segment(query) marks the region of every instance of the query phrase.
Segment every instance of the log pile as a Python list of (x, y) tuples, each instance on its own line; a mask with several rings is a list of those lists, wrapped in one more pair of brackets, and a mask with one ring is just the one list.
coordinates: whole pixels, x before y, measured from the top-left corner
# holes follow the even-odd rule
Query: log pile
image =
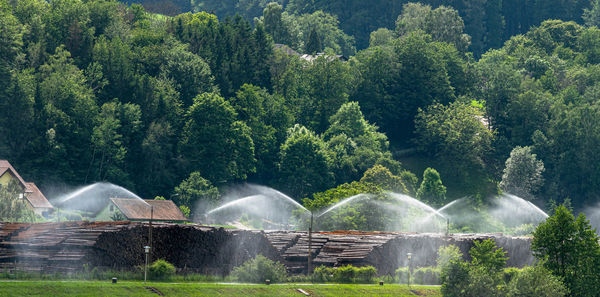
[[(376, 267), (380, 274), (393, 274), (398, 267), (411, 265), (413, 267), (436, 266), (437, 262), (437, 252), (439, 247), (450, 244), (457, 245), (468, 261), (469, 250), (475, 240), (484, 240), (490, 238), (495, 238), (498, 246), (507, 251), (508, 261), (508, 266), (520, 267), (533, 263), (533, 257), (530, 250), (530, 237), (510, 237), (499, 234), (452, 234), (448, 235), (436, 233), (401, 233), (379, 232), (337, 231), (335, 232), (327, 232), (313, 233), (312, 256), (313, 267), (321, 266), (338, 267), (345, 265), (363, 266), (370, 265)], [(276, 246), (284, 259), (284, 263), (290, 273), (306, 273), (308, 258), (308, 236), (306, 232), (297, 232), (273, 231), (265, 234), (271, 243)], [(407, 257), (408, 252), (412, 254), (410, 264)]]
[[(35, 224), (0, 223), (0, 271), (16, 269), (29, 271), (68, 272), (80, 271), (85, 267), (94, 267), (118, 269), (133, 269), (144, 264), (143, 246), (148, 245), (149, 231), (148, 224), (127, 222), (66, 222)], [(174, 264), (178, 269), (209, 274), (226, 275), (235, 267), (259, 254), (284, 263), (290, 273), (306, 273), (308, 258), (308, 233), (299, 231), (268, 231), (228, 230), (197, 225), (182, 225), (162, 223), (154, 223), (151, 260), (164, 259)], [(350, 264), (357, 266), (371, 265), (377, 268), (380, 274), (392, 274), (398, 267), (409, 265), (406, 254), (413, 253), (411, 265), (415, 267), (436, 265), (437, 251), (441, 245), (456, 244), (467, 257), (474, 240), (495, 238), (498, 245), (508, 251), (509, 266), (520, 266), (531, 264), (533, 260), (529, 247), (530, 237), (509, 237), (498, 234), (432, 234), (338, 231), (334, 232), (316, 232), (312, 234), (311, 255), (314, 268), (321, 265), (335, 267)]]
[[(148, 245), (149, 231), (148, 224), (125, 222), (66, 222), (60, 223), (26, 224), (0, 224), (0, 269), (55, 272), (73, 272), (82, 270), (84, 266), (118, 269), (133, 269), (145, 262), (143, 246)], [(229, 231), (222, 228), (205, 227), (197, 225), (181, 225), (161, 223), (155, 223), (153, 229), (153, 238), (151, 259), (165, 259), (181, 269), (210, 274), (227, 274), (236, 266), (260, 254), (272, 259), (282, 261), (276, 248), (271, 245), (262, 232), (256, 231), (237, 230)]]

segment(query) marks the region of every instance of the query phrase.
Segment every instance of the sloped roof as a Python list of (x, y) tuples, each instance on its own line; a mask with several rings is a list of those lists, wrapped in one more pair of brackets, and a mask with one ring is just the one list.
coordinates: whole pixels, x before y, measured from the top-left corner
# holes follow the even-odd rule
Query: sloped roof
[(274, 44), (274, 48), (280, 50), (289, 55), (300, 56), (302, 55), (296, 51), (288, 46), (284, 44), (276, 44), (278, 43)]
[(153, 208), (152, 220), (169, 221), (187, 221), (187, 218), (183, 215), (178, 207), (170, 200), (155, 200), (143, 199), (145, 200), (126, 198), (110, 198), (111, 202), (115, 204), (127, 219), (132, 220), (149, 220), (151, 216), (150, 207), (151, 205)]
[(35, 184), (36, 183), (31, 182), (27, 182), (26, 184), (28, 189), (31, 190), (25, 196), (26, 198), (31, 204), (34, 208), (53, 208), (53, 206), (52, 206), (44, 195)]
[(29, 193), (32, 191), (28, 188), (26, 183), (18, 173), (7, 160), (0, 160), (0, 177), (4, 175), (7, 171), (10, 171), (13, 176), (17, 178), (17, 179), (25, 189), (25, 193)]
[(331, 62), (337, 59), (341, 61), (348, 61), (348, 58), (342, 55), (331, 55), (324, 53), (320, 52), (322, 53), (317, 53), (316, 55), (304, 54), (300, 56), (303, 59), (309, 62), (313, 62), (314, 61), (320, 57), (324, 57), (328, 60), (327, 61)]

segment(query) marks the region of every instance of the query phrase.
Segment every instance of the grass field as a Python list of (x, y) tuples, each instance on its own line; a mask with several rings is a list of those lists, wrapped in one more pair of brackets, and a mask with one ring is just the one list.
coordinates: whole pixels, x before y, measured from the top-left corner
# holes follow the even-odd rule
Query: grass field
[[(0, 296), (143, 296), (186, 296), (306, 296), (297, 289), (301, 289), (313, 296), (405, 296), (441, 296), (439, 287), (419, 286), (412, 286), (413, 291), (410, 291), (406, 285), (329, 285), (307, 284), (261, 285), (200, 283), (151, 283), (145, 284), (141, 282), (121, 282), (114, 284), (109, 282), (89, 281), (0, 281)], [(158, 290), (153, 292), (148, 286)]]

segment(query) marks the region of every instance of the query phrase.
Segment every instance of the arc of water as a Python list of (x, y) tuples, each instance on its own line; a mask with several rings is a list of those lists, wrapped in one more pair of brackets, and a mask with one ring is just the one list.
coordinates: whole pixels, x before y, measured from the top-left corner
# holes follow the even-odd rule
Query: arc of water
[(545, 218), (548, 218), (549, 216), (548, 214), (543, 211), (535, 205), (529, 201), (526, 201), (526, 202)]
[(207, 212), (206, 215), (210, 215), (216, 212), (223, 210), (223, 209), (235, 206), (238, 204), (242, 204), (251, 200), (257, 199), (260, 198), (264, 198), (264, 195), (260, 194), (256, 195), (253, 195), (232, 201), (215, 208)]
[(74, 198), (78, 197), (94, 190), (101, 187), (112, 188), (123, 192), (132, 197), (125, 197), (130, 198), (137, 199), (141, 200), (144, 204), (149, 205), (149, 204), (136, 194), (125, 188), (121, 186), (103, 182), (99, 182), (93, 184), (82, 187), (74, 191), (68, 195), (61, 199), (59, 199), (58, 204), (63, 204)]
[(338, 202), (332, 206), (328, 208), (317, 216), (318, 217), (319, 217), (335, 209), (340, 207), (353, 201), (362, 198), (368, 198), (371, 196), (370, 195), (360, 193), (362, 194), (355, 195), (344, 199)]
[(274, 192), (281, 197), (282, 197), (286, 200), (285, 201), (292, 203), (295, 206), (304, 210), (304, 211), (308, 211), (308, 209), (307, 209), (295, 200), (290, 197), (287, 195), (277, 190), (273, 189), (270, 190), (274, 191)]
[[(436, 210), (436, 212), (442, 214), (443, 211), (460, 201), (461, 201), (466, 198), (462, 198), (454, 200), (453, 201)], [(422, 220), (426, 221), (430, 219), (436, 214), (434, 213), (430, 213), (430, 214)], [(446, 218), (447, 220), (447, 217)]]
[(507, 193), (503, 193), (505, 194), (500, 195), (500, 198), (507, 198), (512, 200), (522, 205), (524, 204), (529, 207), (531, 208), (537, 213), (546, 218), (548, 217), (548, 214), (547, 214), (534, 204), (529, 201), (515, 195)]
[(60, 202), (61, 204), (90, 190), (98, 186), (99, 184), (100, 183), (96, 183), (94, 184), (88, 185), (76, 190), (75, 191), (59, 200), (59, 204)]
[(435, 215), (439, 216), (444, 219), (446, 219), (446, 217), (436, 210), (430, 206), (418, 200), (407, 195), (396, 193), (390, 192), (386, 193), (389, 195), (393, 198), (400, 201), (405, 202), (429, 212)]

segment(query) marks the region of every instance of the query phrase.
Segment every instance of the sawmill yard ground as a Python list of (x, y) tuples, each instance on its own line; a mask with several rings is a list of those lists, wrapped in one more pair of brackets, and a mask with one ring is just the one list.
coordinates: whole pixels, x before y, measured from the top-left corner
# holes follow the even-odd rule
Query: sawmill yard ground
[(280, 284), (268, 285), (201, 283), (162, 283), (122, 282), (113, 284), (108, 281), (0, 281), (0, 296), (118, 296), (292, 296), (303, 297), (305, 292), (311, 296), (428, 296), (434, 297), (441, 296), (439, 287), (429, 286), (412, 286), (410, 291), (406, 285), (352, 285), (330, 284), (321, 285), (317, 284)]

